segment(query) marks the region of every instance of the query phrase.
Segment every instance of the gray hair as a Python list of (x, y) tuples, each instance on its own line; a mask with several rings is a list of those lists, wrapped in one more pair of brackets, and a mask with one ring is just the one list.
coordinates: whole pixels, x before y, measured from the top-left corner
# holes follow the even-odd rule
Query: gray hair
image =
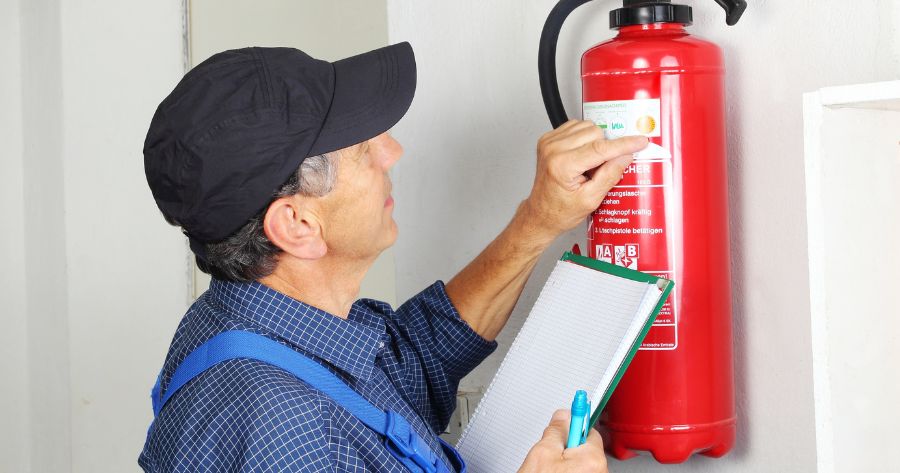
[[(263, 224), (268, 205), (264, 209), (223, 241), (206, 244), (206, 259), (197, 258), (197, 266), (203, 271), (219, 279), (243, 282), (252, 282), (269, 275), (273, 272), (277, 263), (277, 256), (282, 250), (272, 243), (265, 235)], [(295, 173), (273, 194), (271, 201), (298, 194), (311, 197), (323, 197), (333, 190), (336, 181), (338, 161), (336, 152), (321, 155), (306, 158)]]

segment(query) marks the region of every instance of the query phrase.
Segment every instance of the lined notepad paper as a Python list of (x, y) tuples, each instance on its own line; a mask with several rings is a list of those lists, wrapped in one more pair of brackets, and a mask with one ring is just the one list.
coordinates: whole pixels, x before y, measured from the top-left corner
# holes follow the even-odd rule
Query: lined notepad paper
[(559, 261), (544, 286), (524, 325), (514, 341), (458, 444), (459, 449), (471, 473), (500, 473), (517, 471), (530, 448), (539, 440), (554, 411), (569, 408), (575, 391), (584, 388), (591, 396), (592, 409), (596, 408), (610, 384), (660, 300), (662, 292), (656, 284), (628, 279), (581, 266), (568, 261)]

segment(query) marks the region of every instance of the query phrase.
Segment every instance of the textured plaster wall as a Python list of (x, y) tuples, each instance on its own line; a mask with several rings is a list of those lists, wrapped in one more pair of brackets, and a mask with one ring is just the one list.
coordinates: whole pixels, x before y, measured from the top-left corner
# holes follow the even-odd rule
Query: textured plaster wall
[[(895, 0), (864, 2), (782, 2), (753, 0), (738, 26), (726, 27), (722, 10), (713, 2), (693, 2), (695, 23), (690, 32), (720, 44), (726, 54), (728, 139), (737, 406), (739, 425), (736, 449), (724, 459), (695, 458), (682, 466), (661, 467), (643, 459), (611, 463), (615, 471), (815, 471), (816, 459), (813, 412), (806, 249), (801, 94), (823, 86), (894, 79), (900, 76), (898, 19), (900, 8)], [(426, 2), (388, 0), (389, 41), (410, 41), (416, 50), (420, 81), (412, 110), (394, 130), (407, 152), (395, 170), (396, 215), (401, 231), (396, 251), (398, 299), (405, 299), (435, 279), (449, 279), (496, 235), (528, 192), (533, 178), (535, 141), (548, 127), (537, 82), (536, 55), (540, 30), (554, 0)], [(593, 44), (609, 38), (607, 11), (618, 3), (597, 1), (580, 8), (568, 21), (560, 41), (558, 65), (563, 98), (571, 114), (580, 115), (579, 55)], [(500, 350), (463, 382), (463, 390), (485, 387), (523, 321), (554, 261), (563, 250), (584, 239), (584, 228), (561, 237), (541, 260), (500, 340)]]
[(72, 471), (81, 472), (120, 471), (133, 469), (151, 418), (148, 392), (162, 363), (170, 338), (188, 303), (184, 236), (163, 221), (149, 191), (144, 174), (142, 148), (149, 122), (159, 102), (183, 74), (182, 9), (181, 1), (123, 2), (112, 0), (61, 1), (60, 15), (62, 115), (62, 166), (68, 298)]
[(4, 144), (4, 150), (0, 158), (0, 215), (3, 221), (0, 237), (0, 259), (3, 263), (3, 269), (0, 273), (0, 297), (3, 301), (2, 317), (3, 330), (0, 330), (0, 371), (4, 376), (4, 392), (0, 406), (0, 418), (4, 419), (4, 428), (0, 430), (0, 470), (25, 471), (29, 464), (28, 373), (22, 368), (27, 366), (27, 337), (25, 281), (22, 276), (25, 270), (24, 198), (23, 165), (21, 51), (21, 22), (19, 0), (2, 0), (0, 9), (8, 14), (0, 15), (0, 60), (4, 65), (6, 74), (0, 77), (0, 112), (0, 139)]
[(9, 250), (8, 268), (5, 259), (3, 271), (12, 281), (3, 287), (11, 293), (4, 296), (3, 324), (10, 327), (8, 345), (4, 343), (8, 364), (4, 368), (4, 389), (9, 384), (10, 399), (3, 398), (4, 410), (9, 409), (10, 428), (4, 429), (4, 435), (10, 435), (10, 456), (0, 459), (33, 471), (56, 471), (66, 467), (71, 458), (68, 389), (67, 293), (65, 270), (65, 236), (62, 168), (60, 57), (60, 7), (57, 1), (4, 3), (11, 16), (5, 19), (11, 28), (5, 32), (6, 50), (3, 86), (10, 100), (4, 102), (4, 115), (9, 118), (3, 156), (5, 190), (2, 238), (20, 246)]
[(148, 395), (173, 330), (188, 301), (188, 276), (183, 238), (162, 221), (145, 182), (141, 150), (146, 128), (158, 102), (182, 75), (182, 4), (177, 0), (158, 2), (7, 0), (0, 3), (3, 73), (0, 82), (0, 125), (4, 142), (0, 165), (2, 228), (0, 243), (3, 263), (0, 356), (0, 401), (0, 472), (113, 472), (138, 470), (136, 462), (151, 416)]

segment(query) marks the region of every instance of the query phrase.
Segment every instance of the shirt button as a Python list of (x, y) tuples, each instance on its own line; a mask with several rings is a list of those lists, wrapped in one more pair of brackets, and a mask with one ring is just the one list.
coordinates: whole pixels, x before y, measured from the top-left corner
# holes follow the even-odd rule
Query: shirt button
[(380, 341), (378, 347), (379, 349), (383, 349), (385, 345), (384, 341)]

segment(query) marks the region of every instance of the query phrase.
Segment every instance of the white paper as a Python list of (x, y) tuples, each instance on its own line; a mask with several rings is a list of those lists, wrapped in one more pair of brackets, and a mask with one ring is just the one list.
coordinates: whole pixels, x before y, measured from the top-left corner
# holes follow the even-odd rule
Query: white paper
[(586, 268), (570, 262), (559, 261), (548, 279), (527, 319), (508, 352), (461, 438), (457, 446), (472, 473), (500, 473), (517, 471), (529, 450), (539, 440), (554, 411), (570, 408), (575, 391), (582, 388), (592, 395), (591, 402), (593, 410), (662, 293), (656, 285), (634, 281)]

